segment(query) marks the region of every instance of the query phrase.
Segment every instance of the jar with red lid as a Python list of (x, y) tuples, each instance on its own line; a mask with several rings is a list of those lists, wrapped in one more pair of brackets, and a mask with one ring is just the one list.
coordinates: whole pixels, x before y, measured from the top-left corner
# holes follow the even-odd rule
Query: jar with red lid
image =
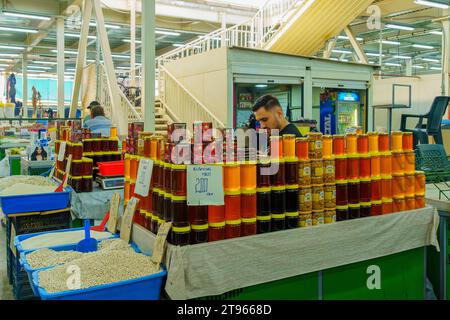
[(250, 218), (248, 219), (244, 218), (242, 219), (241, 228), (241, 236), (243, 237), (247, 236), (256, 235), (257, 231), (257, 221), (256, 217), (254, 218)]
[(235, 190), (237, 191), (226, 191), (225, 194), (225, 200), (224, 198), (225, 206), (225, 220), (228, 221), (235, 221), (241, 219), (241, 194), (240, 190)]
[(210, 223), (209, 222), (208, 237), (209, 242), (224, 240), (225, 238), (225, 221), (222, 222)]
[(336, 180), (346, 180), (347, 178), (347, 157), (344, 155), (340, 155), (335, 157), (335, 174)]

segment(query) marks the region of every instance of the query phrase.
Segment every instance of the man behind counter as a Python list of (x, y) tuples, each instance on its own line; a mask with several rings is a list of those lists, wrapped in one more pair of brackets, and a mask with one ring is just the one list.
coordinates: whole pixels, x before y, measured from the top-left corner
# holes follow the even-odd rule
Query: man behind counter
[(271, 95), (264, 95), (257, 100), (254, 105), (252, 110), (254, 113), (256, 120), (260, 122), (261, 128), (270, 129), (278, 129), (280, 136), (288, 134), (292, 134), (299, 138), (303, 136), (295, 125), (290, 123), (285, 117), (281, 106), (277, 98)]

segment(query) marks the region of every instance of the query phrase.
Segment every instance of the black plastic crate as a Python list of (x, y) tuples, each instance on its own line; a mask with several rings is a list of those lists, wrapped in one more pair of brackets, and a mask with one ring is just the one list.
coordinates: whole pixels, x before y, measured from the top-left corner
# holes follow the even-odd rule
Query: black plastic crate
[(29, 300), (35, 298), (37, 298), (34, 294), (30, 284), (29, 284), (26, 273), (25, 274), (25, 281), (18, 282), (14, 283), (13, 287), (13, 291), (14, 297), (17, 300)]
[(57, 230), (70, 228), (71, 222), (71, 216), (69, 208), (68, 210), (60, 212), (50, 214), (42, 215), (43, 214), (34, 215), (18, 216), (8, 217), (7, 228), (7, 233), (11, 228), (11, 224), (14, 225), (16, 235), (32, 233)]

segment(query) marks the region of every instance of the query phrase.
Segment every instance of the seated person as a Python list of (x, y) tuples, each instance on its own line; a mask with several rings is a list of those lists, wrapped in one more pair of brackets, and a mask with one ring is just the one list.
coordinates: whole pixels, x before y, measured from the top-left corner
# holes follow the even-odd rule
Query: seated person
[(109, 137), (110, 135), (110, 128), (112, 127), (112, 123), (110, 119), (106, 118), (105, 115), (103, 107), (99, 105), (98, 105), (91, 107), (90, 112), (91, 110), (91, 119), (86, 121), (83, 126), (84, 128), (88, 128), (90, 129), (92, 133), (101, 133), (102, 137)]
[[(87, 108), (89, 111), (90, 113), (90, 109), (94, 106), (100, 106), (100, 103), (94, 100), (95, 101), (93, 101), (89, 104)], [(87, 114), (84, 119), (84, 123), (85, 122), (91, 119), (91, 118), (90, 114)]]

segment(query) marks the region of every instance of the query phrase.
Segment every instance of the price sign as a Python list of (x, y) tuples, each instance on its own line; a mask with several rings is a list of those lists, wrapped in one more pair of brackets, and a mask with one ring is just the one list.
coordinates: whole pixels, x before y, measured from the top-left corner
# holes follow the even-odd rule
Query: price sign
[(172, 223), (173, 222), (166, 222), (168, 223), (164, 223), (159, 227), (157, 236), (155, 242), (152, 255), (152, 259), (153, 263), (157, 266), (158, 270), (160, 269), (160, 264), (163, 258), (166, 248), (166, 240), (169, 233), (171, 229)]
[(120, 197), (119, 193), (115, 192), (112, 197), (111, 200), (110, 204), (109, 217), (107, 225), (107, 229), (112, 233), (116, 233), (117, 229), (118, 214), (120, 201)]
[(57, 160), (60, 161), (64, 161), (65, 154), (66, 148), (66, 142), (62, 142), (60, 145), (60, 147)]
[(188, 205), (196, 206), (211, 205), (224, 205), (224, 198), (223, 183), (222, 168), (221, 166), (199, 165), (189, 165), (187, 168), (187, 201)]
[(133, 222), (133, 218), (136, 210), (137, 202), (138, 204), (138, 199), (133, 197), (134, 198), (131, 198), (127, 205), (127, 206), (124, 211), (121, 222), (120, 233), (120, 238), (128, 243), (129, 243), (131, 236), (131, 231)]
[(149, 159), (145, 159), (141, 158), (139, 164), (135, 189), (135, 193), (144, 197), (148, 196), (153, 166), (153, 161)]

